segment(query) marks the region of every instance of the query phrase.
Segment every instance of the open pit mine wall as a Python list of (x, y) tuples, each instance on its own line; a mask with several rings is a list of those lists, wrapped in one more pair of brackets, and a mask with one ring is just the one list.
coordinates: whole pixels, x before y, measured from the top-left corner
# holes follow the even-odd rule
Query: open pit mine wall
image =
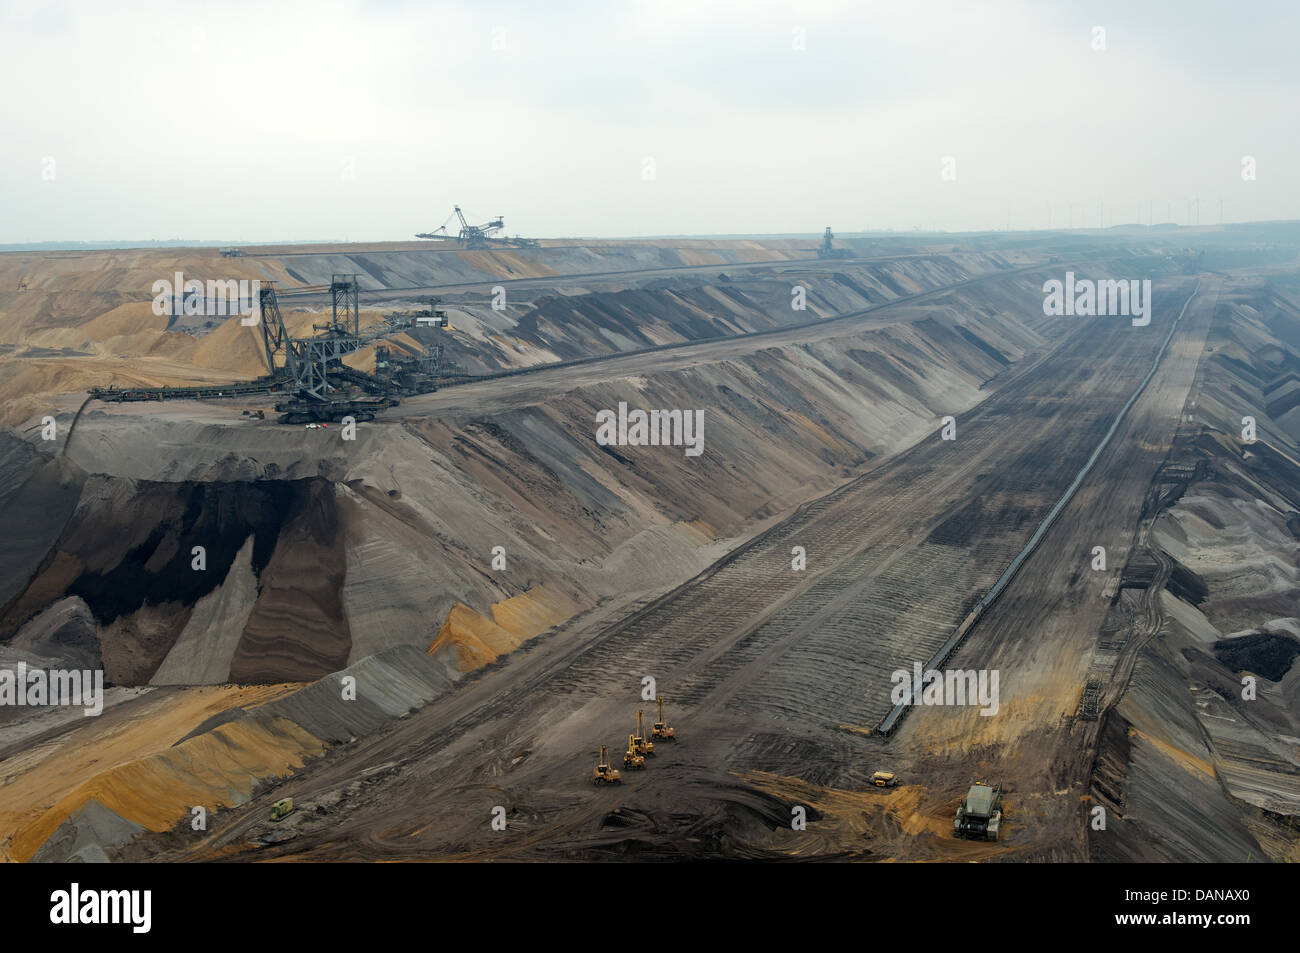
[[(44, 510), (59, 528), (33, 534), (13, 567), (19, 584), (0, 612), (0, 641), (48, 658), (69, 642), (99, 657), (114, 684), (308, 681), (396, 645), (433, 646), (462, 672), (491, 661), (524, 640), (593, 606), (650, 597), (697, 573), (768, 520), (834, 487), (871, 461), (937, 431), (941, 415), (961, 413), (983, 399), (982, 385), (1059, 333), (1060, 320), (1042, 316), (1040, 278), (1018, 276), (961, 290), (879, 330), (838, 332), (805, 343), (730, 352), (725, 359), (554, 392), (499, 412), (403, 418), (360, 425), (356, 441), (342, 441), (335, 430), (313, 431), (245, 420), (217, 426), (168, 415), (87, 412), (58, 461), (11, 443), (7, 452), (25, 476), (6, 496)], [(629, 407), (699, 409), (704, 413), (704, 454), (689, 458), (682, 447), (599, 446), (594, 438), (596, 412)], [(506, 569), (492, 569), (493, 547), (505, 549)], [(195, 546), (204, 546), (206, 569), (193, 569)]]
[[(868, 262), (844, 261), (831, 271), (814, 263), (773, 273), (721, 268), (661, 277), (557, 279), (554, 288), (517, 289), (503, 284), (500, 300), (488, 288), (442, 295), (455, 330), (447, 335), (425, 330), (414, 334), (423, 344), (435, 339), (447, 345), (448, 357), (463, 371), (474, 374), (770, 329), (867, 308), (919, 292), (1041, 260), (1014, 255), (964, 253)], [(404, 288), (411, 279), (400, 267), (411, 265), (409, 256), (348, 256), (329, 265), (359, 273), (363, 288)], [(327, 266), (312, 255), (292, 263), (312, 277), (328, 281)], [(649, 259), (626, 252), (618, 258), (624, 265), (647, 268)], [(664, 249), (644, 249), (658, 262), (671, 258)], [(792, 308), (794, 286), (799, 286), (802, 308)]]
[[(733, 277), (711, 271), (654, 279), (605, 279), (593, 287), (571, 280), (540, 290), (507, 289), (501, 311), (488, 288), (445, 296), (453, 330), (416, 329), (395, 339), (392, 346), (409, 354), (438, 343), (446, 348), (448, 370), (476, 374), (763, 330), (857, 310), (1026, 262), (1019, 256), (964, 254), (838, 265), (834, 270), (798, 267), (781, 276), (738, 270)], [(121, 291), (34, 290), (0, 299), (0, 342), (13, 347), (0, 355), (0, 422), (26, 427), (40, 421), (58, 395), (95, 386), (179, 386), (259, 377), (267, 371), (259, 328), (242, 326), (238, 317), (179, 319), (154, 313), (148, 289), (160, 275), (172, 280), (174, 268), (203, 281), (221, 275), (226, 260), (143, 265), (121, 276)], [(459, 276), (455, 254), (391, 252), (369, 256), (301, 256), (312, 277), (328, 282), (332, 268), (357, 274), (367, 290), (409, 287), (410, 275), (378, 265), (408, 266), (428, 259), (418, 279), (443, 281)], [(280, 303), (291, 334), (309, 335), (329, 303), (322, 297), (295, 298), (286, 294)], [(408, 299), (362, 300), (365, 321), (421, 304), (422, 295), (413, 291)], [(348, 358), (350, 366), (373, 370), (373, 348)], [(804, 308), (792, 308), (794, 286), (800, 287)], [(624, 254), (604, 264), (638, 264)], [(273, 274), (278, 261), (262, 259), (263, 267)], [(478, 279), (496, 280), (487, 270)]]
[[(498, 249), (465, 251), (444, 245), (376, 246), (370, 249), (307, 249), (291, 246), (264, 249), (240, 261), (260, 264), (289, 286), (317, 287), (328, 283), (334, 273), (358, 274), (363, 289), (399, 289), (564, 276), (595, 279), (604, 274), (647, 272), (665, 269), (697, 268), (707, 276), (734, 266), (816, 260), (816, 245), (801, 240), (646, 240), (557, 243), (534, 249)], [(940, 254), (938, 249), (897, 246), (888, 251), (878, 250), (873, 242), (854, 243), (863, 256)], [(945, 253), (1009, 262), (1018, 259), (1021, 253), (950, 251)]]
[[(260, 331), (234, 317), (174, 316), (153, 311), (153, 284), (181, 273), (186, 280), (276, 280), (286, 324), (292, 334), (310, 334), (330, 304), (320, 289), (336, 273), (355, 273), (366, 292), (409, 290), (409, 294), (361, 295), (364, 322), (418, 306), (439, 287), (452, 320), (452, 330), (418, 329), (394, 342), (399, 351), (411, 352), (438, 342), (446, 347), (449, 368), (475, 374), (776, 327), (866, 307), (975, 276), (1046, 261), (1051, 250), (991, 252), (907, 250), (907, 256), (890, 260), (818, 262), (796, 242), (644, 242), (470, 252), (428, 246), (378, 247), (368, 251), (282, 249), (226, 259), (211, 250), (119, 251), (60, 256), (0, 255), (0, 423), (28, 428), (64, 396), (98, 386), (178, 386), (254, 378), (267, 372)], [(1166, 260), (1112, 247), (1107, 250), (1085, 245), (1070, 252), (1081, 258), (1118, 253), (1144, 274)], [(348, 358), (349, 365), (371, 370), (373, 348)], [(644, 268), (697, 267), (671, 276), (644, 274)], [(804, 288), (806, 310), (792, 309), (793, 286)], [(782, 266), (780, 273), (737, 267), (758, 262)], [(457, 281), (478, 284), (474, 290), (449, 291)], [(547, 280), (579, 269), (591, 276)], [(541, 279), (530, 287), (510, 283), (519, 278)], [(504, 302), (490, 290), (503, 281)]]
[[(226, 709), (154, 753), (108, 766), (69, 786), (53, 804), (31, 812), (8, 832), (0, 825), (0, 859), (43, 862), (106, 861), (144, 830), (162, 832), (188, 820), (193, 804), (214, 811), (246, 803), (263, 782), (288, 775), (329, 748), (358, 740), (438, 697), (456, 681), (457, 672), (415, 646), (399, 646), (366, 658), (343, 670), (261, 704)], [(345, 698), (345, 677), (355, 681), (356, 698)]]
[[(398, 289), (465, 278), (462, 258), (473, 258), (480, 270), (478, 281), (505, 280), (500, 299), (489, 287), (441, 293), (454, 330), (449, 333), (421, 330), (411, 336), (421, 344), (443, 343), (450, 365), (464, 373), (480, 374), (671, 344), (767, 330), (856, 311), (979, 276), (1047, 262), (1058, 249), (909, 251), (906, 256), (885, 260), (841, 260), (829, 268), (790, 243), (764, 242), (662, 247), (638, 244), (543, 249), (537, 254), (555, 254), (549, 273), (541, 259), (510, 263), (501, 252), (463, 254), (450, 268), (451, 256), (392, 252), (339, 255), (285, 255), (281, 264), (305, 283), (327, 282), (334, 271), (356, 273), (364, 290)], [(1158, 275), (1173, 267), (1168, 256), (1143, 250), (1084, 245), (1069, 252), (1080, 260), (1115, 255), (1126, 270)], [(557, 278), (543, 287), (514, 287), (508, 280), (539, 274), (575, 274), (580, 278)], [(601, 274), (685, 265), (699, 270), (671, 275)], [(780, 271), (732, 267), (762, 262), (783, 265)], [(803, 307), (792, 307), (796, 285)], [(419, 302), (420, 294), (412, 291), (411, 303)]]
[[(1237, 281), (1223, 294), (1180, 435), (1170, 458), (1149, 542), (1172, 567), (1166, 587), (1156, 597), (1165, 620), (1159, 635), (1140, 650), (1127, 691), (1105, 717), (1093, 779), (1093, 794), (1109, 813), (1107, 831), (1089, 836), (1093, 860), (1194, 861), (1300, 861), (1300, 756), (1294, 742), (1300, 734), (1300, 513), (1300, 410), (1293, 395), (1300, 376), (1300, 308), (1262, 281)], [(1242, 416), (1255, 417), (1258, 439), (1251, 445), (1241, 440)], [(1129, 611), (1119, 593), (1111, 625), (1123, 632)], [(1256, 678), (1256, 698), (1243, 698), (1243, 677)]]

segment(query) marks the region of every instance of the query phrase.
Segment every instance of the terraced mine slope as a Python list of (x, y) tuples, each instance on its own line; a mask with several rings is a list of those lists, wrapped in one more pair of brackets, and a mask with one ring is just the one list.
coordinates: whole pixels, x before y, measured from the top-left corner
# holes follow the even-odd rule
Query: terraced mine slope
[[(1022, 370), (957, 426), (976, 448), (974, 460), (958, 462), (955, 447), (933, 438), (776, 527), (747, 548), (622, 624), (581, 634), (579, 626), (555, 635), (491, 680), (495, 693), (511, 685), (507, 703), (490, 703), (471, 686), (436, 703), (382, 741), (381, 758), (401, 757), (399, 772), (372, 795), (383, 833), (367, 817), (300, 826), (295, 852), (310, 846), (312, 856), (379, 856), (464, 849), (543, 856), (593, 855), (612, 851), (727, 852), (721, 833), (754, 838), (735, 852), (766, 855), (796, 849), (777, 820), (815, 784), (822, 800), (880, 816), (846, 845), (842, 827), (824, 842), (802, 843), (798, 851), (867, 857), (987, 855), (989, 850), (940, 838), (951, 812), (929, 802), (940, 795), (918, 787), (894, 804), (877, 795), (857, 794), (877, 759), (894, 758), (913, 726), (883, 746), (841, 726), (871, 725), (888, 709), (889, 672), (927, 656), (1027, 538), (1147, 372), (1163, 335), (1134, 338), (1135, 329), (1115, 322), (1077, 327), (1042, 360)], [(583, 795), (584, 737), (628, 715), (645, 674), (673, 697), (683, 741), (669, 750), (670, 763), (637, 779), (636, 795)], [(493, 797), (519, 805), (521, 835), (504, 848), (475, 832), (476, 802)], [(1175, 338), (1181, 359), (1161, 369), (1189, 386), (1213, 302), (1192, 309), (1188, 326)], [(315, 767), (288, 789), (308, 799), (328, 791), (359, 763), (344, 757)], [(1025, 813), (1018, 849), (1036, 851), (1059, 838), (1061, 818)], [(1121, 445), (1102, 465), (1089, 492), (1095, 495), (1131, 477), (1132, 445)], [(430, 786), (449, 829), (413, 829), (429, 804), (409, 801), (414, 790)], [(971, 498), (997, 516), (1002, 533), (972, 532)], [(1159, 313), (1173, 316), (1189, 298), (1194, 281), (1159, 296)], [(256, 821), (249, 818), (213, 839), (213, 846), (238, 844)], [(1030, 729), (1041, 712), (1019, 712), (1013, 696), (1011, 717), (990, 722)], [(974, 490), (997, 460), (1017, 461), (1007, 477)], [(789, 569), (789, 549), (804, 544), (811, 569), (802, 575)], [(418, 740), (422, 719), (452, 725), (436, 741)], [(1162, 388), (1160, 406), (1181, 407), (1175, 387)], [(906, 753), (907, 766), (925, 778), (921, 752)], [(891, 835), (888, 817), (904, 806), (902, 829)], [(1061, 562), (1087, 563), (1087, 548), (1065, 557)], [(1007, 665), (1009, 673), (1030, 668), (1023, 659)], [(935, 578), (953, 592), (936, 598)], [(1135, 419), (1155, 427), (1146, 408)]]
[[(1022, 247), (859, 248), (862, 260), (814, 261), (801, 243), (637, 243), (466, 254), (422, 247), (271, 249), (243, 259), (122, 252), (28, 268), (45, 298), (7, 313), (10, 432), (0, 438), (4, 532), (0, 664), (102, 666), (111, 689), (99, 720), (0, 712), (0, 843), (10, 859), (811, 857), (857, 859), (1281, 859), (1295, 852), (1295, 595), (1297, 310), (1280, 280), (1193, 273), (1177, 249), (1051, 241)], [(367, 321), (439, 292), (453, 315), (446, 343), (462, 372), (523, 371), (404, 400), (344, 440), (337, 428), (310, 431), (244, 415), (270, 405), (260, 398), (87, 406), (75, 388), (108, 379), (171, 382), (260, 374), (257, 338), (234, 319), (209, 328), (77, 319), (75, 309), (150, 308), (138, 286), (162, 260), (188, 269), (232, 268), (279, 279), (296, 327), (321, 319), (320, 284), (339, 271), (362, 274)], [(930, 659), (1035, 532), (1154, 367), (1156, 372), (1042, 543), (950, 662), (1002, 673), (999, 709), (919, 708), (886, 740), (872, 731), (891, 706), (892, 673)], [(1069, 269), (1080, 277), (1155, 274), (1153, 321), (1044, 316), (1042, 282)], [(619, 406), (702, 410), (705, 452), (597, 444), (596, 413)], [(649, 676), (680, 734), (615, 790), (590, 785), (597, 745), (620, 753)], [(957, 801), (977, 775), (1006, 783), (1007, 835), (997, 845), (953, 840), (950, 820)], [(266, 805), (285, 795), (304, 808), (271, 829)], [(1260, 677), (1259, 704), (1233, 702), (1242, 673)], [(902, 788), (867, 787), (880, 768), (901, 772)], [(1259, 441), (1239, 441), (1241, 415), (1257, 417)], [(484, 820), (500, 804), (511, 818), (505, 835)], [(794, 805), (809, 807), (808, 831), (789, 829)], [(196, 805), (210, 812), (206, 833), (185, 822)], [(1088, 831), (1094, 806), (1107, 808), (1107, 831)], [(1086, 685), (1097, 688), (1099, 711), (1083, 711)], [(1106, 547), (1108, 569), (1092, 570), (1093, 547)], [(42, 440), (43, 416), (55, 417), (57, 439)], [(103, 759), (80, 756), (118, 737)], [(790, 308), (797, 285), (809, 308)]]
[[(365, 324), (389, 312), (426, 306), (430, 293), (444, 297), (454, 328), (445, 334), (422, 328), (397, 341), (409, 348), (441, 341), (454, 364), (469, 374), (774, 327), (861, 308), (968, 277), (1046, 261), (1061, 253), (1087, 258), (1117, 252), (1078, 241), (1029, 250), (907, 246), (884, 249), (879, 242), (862, 242), (863, 260), (817, 260), (812, 242), (712, 242), (680, 241), (549, 245), (538, 250), (460, 251), (440, 245), (403, 244), (326, 250), (263, 249), (239, 258), (222, 258), (215, 249), (0, 254), (0, 422), (23, 429), (65, 403), (58, 398), (96, 386), (179, 386), (254, 378), (267, 372), (259, 331), (233, 318), (174, 316), (167, 300), (155, 314), (155, 282), (176, 280), (275, 282), (291, 334), (305, 334), (329, 312), (328, 284), (334, 274), (358, 275)], [(791, 288), (797, 283), (806, 289), (807, 311), (793, 311)], [(1167, 252), (1124, 249), (1121, 254), (1159, 261)], [(349, 362), (368, 367), (374, 352), (369, 349)]]

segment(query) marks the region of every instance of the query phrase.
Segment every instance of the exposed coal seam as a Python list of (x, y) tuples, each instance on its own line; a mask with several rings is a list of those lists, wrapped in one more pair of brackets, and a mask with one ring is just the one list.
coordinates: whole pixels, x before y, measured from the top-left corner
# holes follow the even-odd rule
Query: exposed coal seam
[[(273, 553), (281, 530), (291, 514), (300, 508), (309, 480), (257, 483), (177, 484), (174, 488), (178, 505), (183, 500), (184, 510), (178, 516), (162, 517), (144, 542), (130, 550), (118, 565), (105, 572), (83, 571), (68, 588), (65, 594), (83, 599), (99, 623), (107, 625), (148, 605), (179, 602), (190, 607), (223, 583), (235, 558), (250, 535), (254, 537), (252, 570), (259, 577)], [(157, 551), (167, 545), (176, 551), (156, 572), (146, 567)], [(194, 570), (192, 550), (197, 545), (205, 548), (206, 570)], [(84, 549), (90, 541), (79, 541)]]

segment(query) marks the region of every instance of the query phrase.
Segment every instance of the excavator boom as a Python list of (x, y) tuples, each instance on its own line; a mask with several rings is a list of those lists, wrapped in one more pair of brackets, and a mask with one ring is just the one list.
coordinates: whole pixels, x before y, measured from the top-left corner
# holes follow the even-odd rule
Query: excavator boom
[(664, 714), (664, 696), (657, 696), (658, 712), (658, 720), (652, 725), (652, 735), (656, 738), (676, 741), (674, 729), (667, 724)]
[(634, 740), (639, 754), (646, 755), (653, 755), (654, 751), (654, 746), (652, 742), (647, 739), (644, 732), (643, 723), (644, 709), (638, 709), (637, 714), (637, 730)]

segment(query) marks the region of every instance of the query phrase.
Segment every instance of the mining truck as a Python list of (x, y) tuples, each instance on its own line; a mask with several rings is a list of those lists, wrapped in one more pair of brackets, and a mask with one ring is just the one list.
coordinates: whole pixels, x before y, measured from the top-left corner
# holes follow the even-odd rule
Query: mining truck
[(278, 821), (289, 814), (294, 810), (294, 806), (292, 798), (285, 798), (275, 802), (272, 808), (271, 815), (271, 821)]
[(981, 782), (971, 786), (966, 797), (958, 808), (953, 822), (954, 836), (995, 841), (998, 840), (1002, 813), (1000, 809), (1001, 787), (992, 787)]

